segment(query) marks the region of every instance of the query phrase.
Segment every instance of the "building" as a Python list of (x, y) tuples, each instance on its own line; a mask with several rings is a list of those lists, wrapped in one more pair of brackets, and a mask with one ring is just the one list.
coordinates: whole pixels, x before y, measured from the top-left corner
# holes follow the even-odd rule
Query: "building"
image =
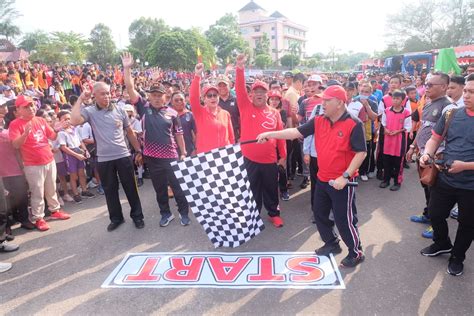
[(26, 59), (29, 57), (29, 53), (22, 49), (16, 49), (16, 47), (9, 41), (5, 39), (0, 39), (0, 62), (17, 61), (22, 59)]
[(290, 53), (299, 54), (300, 57), (304, 56), (305, 50), (307, 28), (291, 21), (278, 11), (270, 14), (256, 3), (251, 1), (240, 10), (238, 13), (240, 31), (244, 39), (248, 42), (251, 49), (255, 49), (256, 46), (266, 33), (269, 39), (271, 51), (269, 52), (273, 61), (276, 61), (285, 55)]

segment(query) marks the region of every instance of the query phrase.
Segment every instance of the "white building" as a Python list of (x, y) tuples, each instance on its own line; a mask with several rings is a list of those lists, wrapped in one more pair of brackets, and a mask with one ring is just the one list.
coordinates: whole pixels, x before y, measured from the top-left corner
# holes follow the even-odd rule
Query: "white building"
[[(270, 55), (275, 62), (285, 55), (291, 53), (300, 54), (300, 57), (304, 56), (305, 50), (307, 28), (291, 21), (281, 13), (277, 11), (269, 15), (267, 11), (261, 7), (252, 0), (239, 11), (239, 25), (242, 36), (248, 42), (251, 49), (255, 49), (257, 44), (261, 39), (265, 32), (270, 41)], [(295, 49), (298, 45), (300, 50)]]

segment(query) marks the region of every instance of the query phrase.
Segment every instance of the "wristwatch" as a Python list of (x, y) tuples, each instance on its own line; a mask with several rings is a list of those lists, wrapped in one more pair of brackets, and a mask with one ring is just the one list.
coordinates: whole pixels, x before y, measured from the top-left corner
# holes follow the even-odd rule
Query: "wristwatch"
[(349, 179), (350, 178), (350, 174), (346, 171), (345, 171), (342, 176), (343, 176), (344, 179)]

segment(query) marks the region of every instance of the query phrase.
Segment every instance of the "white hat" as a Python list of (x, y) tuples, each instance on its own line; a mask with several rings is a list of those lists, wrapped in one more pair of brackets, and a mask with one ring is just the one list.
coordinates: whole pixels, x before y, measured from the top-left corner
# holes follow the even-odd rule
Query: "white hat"
[(130, 104), (126, 104), (123, 106), (123, 110), (125, 111), (129, 111), (133, 112), (135, 111), (133, 106)]
[(307, 81), (318, 82), (322, 83), (323, 81), (320, 75), (314, 74), (315, 75), (311, 75), (308, 79)]

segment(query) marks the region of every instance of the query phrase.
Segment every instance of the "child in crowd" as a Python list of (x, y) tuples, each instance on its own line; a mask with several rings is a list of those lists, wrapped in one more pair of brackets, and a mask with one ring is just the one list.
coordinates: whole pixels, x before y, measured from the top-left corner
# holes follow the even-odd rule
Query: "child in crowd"
[[(142, 143), (141, 140), (143, 135), (142, 124), (140, 120), (138, 119), (133, 105), (129, 104), (124, 104), (123, 108), (126, 112), (128, 116), (130, 121), (130, 125), (132, 129), (135, 133), (140, 143)], [(143, 180), (144, 166), (140, 165), (136, 167), (137, 169), (137, 186), (140, 187), (144, 184)], [(132, 153), (133, 155), (133, 151), (132, 149)]]
[[(70, 123), (71, 118), (70, 111), (63, 110), (58, 113), (58, 117), (64, 128), (58, 133), (58, 141), (66, 163), (66, 168), (70, 176), (70, 185), (74, 201), (78, 203), (82, 203), (82, 197), (91, 198), (95, 196), (94, 194), (88, 191), (87, 187), (85, 171), (85, 164), (84, 162), (89, 156), (85, 146)], [(77, 183), (78, 179), (79, 181), (82, 192), (79, 194)]]
[(394, 183), (390, 188), (391, 191), (399, 191), (401, 183), (400, 170), (403, 166), (403, 162), (406, 150), (407, 133), (411, 132), (412, 124), (410, 111), (403, 106), (403, 102), (406, 96), (405, 93), (399, 90), (395, 90), (392, 94), (392, 106), (386, 109), (385, 110), (382, 115), (382, 124), (385, 130), (385, 134), (383, 150), (384, 179), (379, 188), (387, 188), (390, 184), (390, 178), (393, 177)]

